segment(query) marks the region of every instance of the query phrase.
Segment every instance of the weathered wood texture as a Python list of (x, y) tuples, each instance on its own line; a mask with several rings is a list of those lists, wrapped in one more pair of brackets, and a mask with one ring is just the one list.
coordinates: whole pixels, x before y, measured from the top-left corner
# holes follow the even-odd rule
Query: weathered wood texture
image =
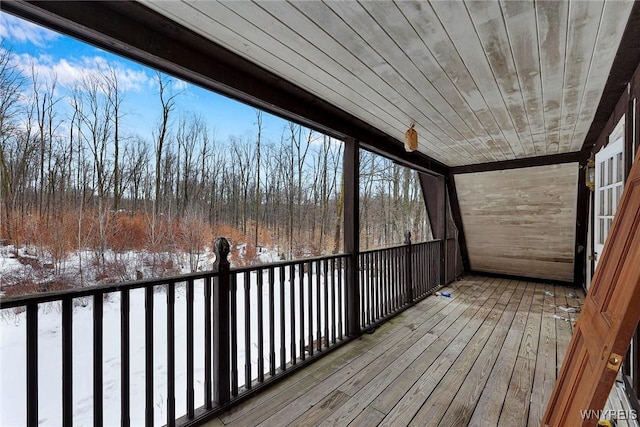
[[(583, 293), (566, 287), (470, 276), (448, 288), (453, 298), (431, 297), (381, 326), (373, 335), (366, 334), (234, 409), (218, 417), (211, 426), (282, 425), (304, 426), (315, 425), (364, 425), (483, 426), (538, 427), (558, 369), (572, 332), (571, 325), (578, 314), (565, 312), (560, 306), (580, 309)], [(620, 407), (620, 402), (612, 402), (611, 407)]]
[(465, 235), (471, 270), (506, 274), (518, 276), (549, 279), (572, 282), (574, 277), (574, 250), (576, 202), (576, 187), (578, 180), (578, 164), (574, 163), (560, 165), (456, 175), (455, 179)]
[(251, 1), (221, 2), (154, 1), (145, 4), (249, 60), (341, 108), (400, 141), (410, 123), (415, 122), (419, 137), (419, 150), (450, 166), (481, 163), (575, 151), (580, 149), (590, 125), (633, 4), (630, 0), (610, 3), (601, 0), (577, 3), (520, 1), (480, 2), (272, 2)]

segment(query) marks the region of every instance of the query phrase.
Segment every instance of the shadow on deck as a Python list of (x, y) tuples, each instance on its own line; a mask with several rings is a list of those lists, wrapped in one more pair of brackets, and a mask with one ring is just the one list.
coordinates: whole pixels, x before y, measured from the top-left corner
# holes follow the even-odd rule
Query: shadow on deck
[[(267, 390), (215, 418), (206, 426), (239, 425), (347, 425), (492, 426), (539, 426), (572, 332), (572, 324), (577, 319), (584, 295), (582, 291), (561, 286), (472, 276), (457, 282), (447, 288), (453, 297), (430, 297), (382, 325), (372, 334), (366, 334)], [(608, 408), (619, 408), (619, 403), (610, 400)]]

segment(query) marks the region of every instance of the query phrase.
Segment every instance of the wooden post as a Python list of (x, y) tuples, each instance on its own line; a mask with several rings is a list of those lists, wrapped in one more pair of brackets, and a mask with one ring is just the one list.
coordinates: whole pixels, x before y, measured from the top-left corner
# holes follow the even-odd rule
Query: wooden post
[(574, 257), (574, 272), (573, 281), (575, 285), (581, 286), (586, 290), (586, 279), (587, 243), (589, 212), (589, 200), (591, 193), (585, 183), (586, 163), (588, 159), (585, 154), (579, 164), (576, 212), (576, 219)]
[(414, 299), (413, 286), (413, 276), (414, 274), (412, 264), (412, 251), (411, 232), (406, 230), (404, 244), (407, 245), (405, 257), (406, 261), (407, 287), (406, 291), (407, 299), (406, 303), (412, 303)]
[(229, 310), (230, 306), (229, 289), (230, 264), (227, 258), (230, 250), (229, 242), (224, 238), (217, 238), (214, 244), (216, 259), (212, 269), (219, 274), (214, 278), (213, 301), (213, 395), (213, 399), (218, 405), (222, 406), (230, 401), (230, 329)]
[[(634, 135), (636, 131), (635, 127), (637, 126), (634, 115), (635, 113), (634, 108), (639, 108), (634, 105), (634, 101), (633, 90), (637, 78), (634, 74), (634, 79), (627, 86), (627, 90), (629, 94), (626, 108), (625, 119), (625, 128), (623, 156), (624, 162), (624, 179), (627, 180), (632, 167), (634, 155)], [(640, 72), (640, 65), (638, 69)]]
[(451, 215), (458, 232), (458, 244), (462, 260), (464, 271), (466, 273), (470, 271), (470, 261), (466, 243), (466, 239), (464, 231), (461, 212), (458, 199), (457, 191), (455, 183), (454, 174), (449, 174), (447, 181), (448, 194), (450, 205)]
[(346, 308), (347, 334), (351, 336), (361, 336), (360, 319), (360, 299), (358, 270), (359, 252), (359, 142), (352, 138), (346, 138), (343, 168), (344, 192), (344, 249), (348, 254), (346, 270)]

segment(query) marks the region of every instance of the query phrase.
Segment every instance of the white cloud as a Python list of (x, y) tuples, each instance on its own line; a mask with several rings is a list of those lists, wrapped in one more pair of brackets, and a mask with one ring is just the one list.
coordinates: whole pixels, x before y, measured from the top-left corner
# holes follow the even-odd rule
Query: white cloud
[(173, 90), (178, 92), (183, 91), (185, 91), (188, 87), (188, 83), (184, 81), (177, 79), (176, 78), (173, 82)]
[(4, 13), (0, 13), (0, 37), (4, 40), (25, 43), (31, 43), (39, 47), (45, 47), (49, 41), (59, 38), (59, 34), (29, 22)]
[(34, 56), (26, 53), (12, 55), (14, 63), (25, 76), (31, 76), (32, 70), (41, 82), (51, 82), (55, 78), (58, 85), (68, 88), (72, 88), (83, 81), (86, 77), (108, 74), (113, 70), (117, 76), (119, 87), (122, 91), (140, 91), (144, 90), (150, 78), (144, 70), (137, 70), (127, 67), (123, 63), (114, 62), (110, 63), (102, 56), (83, 57), (55, 58), (49, 55)]

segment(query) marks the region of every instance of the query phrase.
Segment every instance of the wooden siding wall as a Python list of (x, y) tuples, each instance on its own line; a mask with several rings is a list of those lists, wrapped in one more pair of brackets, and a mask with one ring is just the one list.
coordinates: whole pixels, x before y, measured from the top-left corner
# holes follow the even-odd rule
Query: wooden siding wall
[(455, 176), (471, 271), (498, 273), (519, 276), (572, 282), (574, 273), (574, 252), (578, 173), (578, 162), (558, 165), (542, 166), (518, 169), (463, 174)]

